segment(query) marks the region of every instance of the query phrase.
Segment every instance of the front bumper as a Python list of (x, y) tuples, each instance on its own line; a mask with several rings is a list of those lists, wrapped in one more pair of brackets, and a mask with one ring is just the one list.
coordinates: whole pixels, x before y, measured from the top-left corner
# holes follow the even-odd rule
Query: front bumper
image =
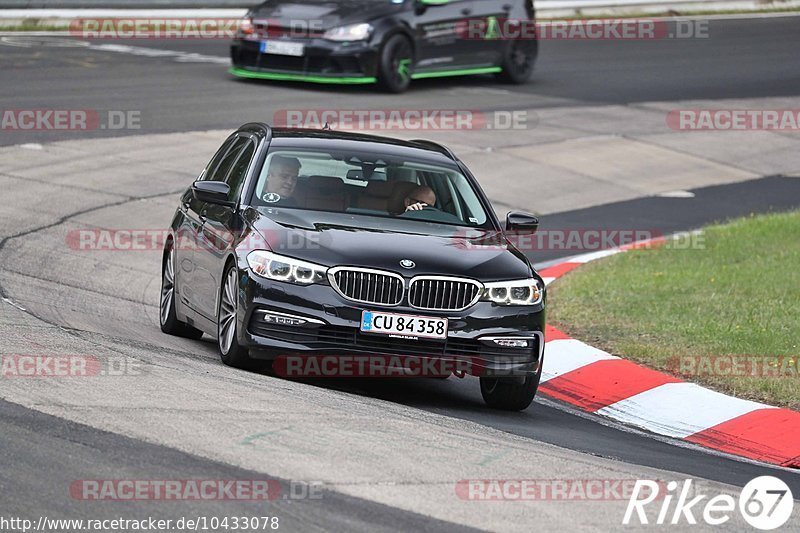
[(260, 48), (261, 39), (235, 39), (231, 45), (232, 74), (242, 77), (325, 83), (363, 84), (376, 82), (378, 52), (370, 45), (364, 42), (350, 42), (344, 43), (334, 42), (319, 38), (302, 39), (305, 54), (301, 57), (261, 53)]
[[(544, 306), (500, 306), (487, 302), (480, 302), (463, 311), (425, 311), (402, 305), (389, 308), (377, 305), (361, 304), (347, 300), (328, 285), (302, 286), (257, 278), (248, 271), (248, 275), (240, 275), (239, 342), (250, 349), (251, 355), (257, 359), (273, 359), (280, 356), (325, 355), (350, 355), (399, 356), (455, 362), (467, 362), (477, 373), (520, 376), (538, 372), (543, 358), (545, 317)], [(423, 339), (402, 339), (380, 334), (365, 334), (360, 331), (361, 313), (366, 310), (448, 318), (449, 326), (447, 340)], [(264, 311), (310, 319), (306, 324), (296, 325), (269, 323), (263, 319)], [(509, 348), (485, 339), (487, 337), (520, 337), (531, 340), (526, 348)]]

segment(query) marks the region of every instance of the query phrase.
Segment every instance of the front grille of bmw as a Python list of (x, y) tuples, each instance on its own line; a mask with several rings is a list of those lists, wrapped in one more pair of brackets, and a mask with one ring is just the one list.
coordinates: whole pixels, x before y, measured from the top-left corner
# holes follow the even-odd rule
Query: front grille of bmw
[(477, 281), (446, 277), (422, 276), (413, 279), (409, 286), (408, 295), (409, 305), (417, 309), (430, 310), (449, 310), (458, 311), (466, 309), (475, 303), (480, 296), (482, 285)]
[(369, 269), (357, 268), (332, 268), (328, 277), (334, 289), (347, 299), (362, 303), (395, 306), (401, 303), (404, 292), (404, 279), (397, 274)]
[(482, 285), (474, 280), (440, 276), (418, 276), (412, 279), (406, 291), (404, 278), (396, 273), (353, 267), (334, 267), (329, 274), (329, 279), (334, 289), (341, 295), (350, 300), (362, 303), (391, 306), (399, 305), (407, 294), (409, 306), (423, 310), (450, 311), (461, 311), (473, 305), (480, 297)]

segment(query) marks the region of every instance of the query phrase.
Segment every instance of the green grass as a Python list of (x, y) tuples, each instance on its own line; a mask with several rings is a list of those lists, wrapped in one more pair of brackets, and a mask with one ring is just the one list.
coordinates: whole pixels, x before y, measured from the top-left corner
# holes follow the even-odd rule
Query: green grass
[(673, 374), (677, 373), (674, 358), (684, 356), (741, 356), (784, 357), (794, 361), (795, 371), (782, 377), (680, 376), (737, 396), (800, 410), (800, 377), (796, 373), (800, 342), (800, 212), (741, 218), (727, 224), (708, 227), (703, 231), (701, 245), (690, 249), (660, 248), (627, 252), (588, 264), (566, 275), (551, 286), (549, 317), (551, 323), (575, 337), (612, 353)]
[(48, 23), (41, 23), (34, 21), (26, 21), (20, 24), (10, 25), (0, 25), (0, 31), (5, 32), (25, 32), (30, 31), (63, 32), (69, 29), (68, 24), (59, 25)]

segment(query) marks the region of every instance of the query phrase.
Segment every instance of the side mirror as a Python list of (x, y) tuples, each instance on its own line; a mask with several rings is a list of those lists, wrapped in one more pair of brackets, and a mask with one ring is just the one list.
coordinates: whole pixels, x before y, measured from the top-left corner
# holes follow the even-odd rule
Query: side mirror
[(507, 214), (506, 223), (506, 231), (510, 231), (533, 234), (538, 230), (539, 224), (539, 218), (531, 214), (519, 212), (511, 212)]
[(229, 200), (228, 197), (230, 192), (230, 188), (226, 183), (219, 181), (195, 181), (192, 186), (192, 192), (193, 198), (199, 201), (229, 207), (235, 207), (235, 202)]

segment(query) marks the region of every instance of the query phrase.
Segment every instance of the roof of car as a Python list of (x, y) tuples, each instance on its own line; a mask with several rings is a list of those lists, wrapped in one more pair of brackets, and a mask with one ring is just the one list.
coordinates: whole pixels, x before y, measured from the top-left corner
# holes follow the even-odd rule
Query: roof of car
[(274, 128), (262, 123), (253, 123), (242, 126), (240, 130), (251, 129), (258, 127), (271, 132), (273, 141), (279, 141), (275, 143), (284, 146), (316, 148), (333, 145), (335, 149), (366, 149), (372, 151), (385, 151), (389, 154), (433, 161), (453, 163), (456, 159), (455, 155), (447, 148), (431, 141), (421, 140), (403, 140), (395, 138), (330, 129)]

